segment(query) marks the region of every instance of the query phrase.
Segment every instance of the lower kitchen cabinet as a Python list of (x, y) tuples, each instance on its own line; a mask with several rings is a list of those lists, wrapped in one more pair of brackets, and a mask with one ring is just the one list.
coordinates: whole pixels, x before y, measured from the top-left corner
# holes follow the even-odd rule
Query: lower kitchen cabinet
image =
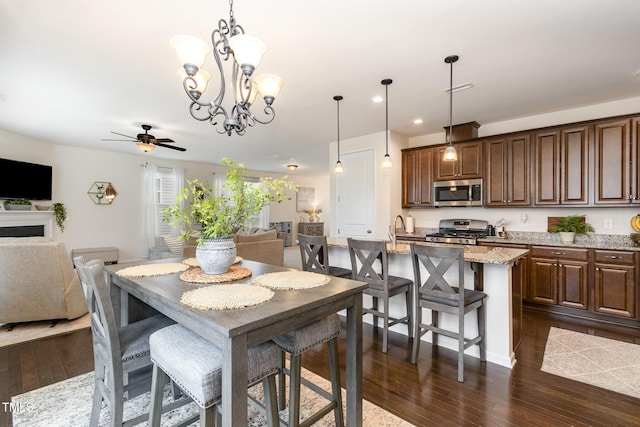
[(629, 318), (636, 318), (636, 305), (637, 262), (635, 252), (594, 250), (594, 312)]
[(527, 300), (534, 303), (558, 305), (577, 309), (588, 310), (588, 287), (589, 249), (569, 249), (561, 247), (549, 247), (531, 246), (530, 279)]

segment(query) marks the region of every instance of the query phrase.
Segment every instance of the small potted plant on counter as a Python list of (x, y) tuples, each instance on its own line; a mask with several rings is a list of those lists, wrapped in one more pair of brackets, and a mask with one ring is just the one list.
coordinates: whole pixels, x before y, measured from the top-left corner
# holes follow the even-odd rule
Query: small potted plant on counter
[(586, 222), (584, 215), (572, 215), (561, 218), (557, 224), (552, 225), (549, 229), (550, 232), (560, 234), (560, 238), (563, 243), (573, 243), (576, 234), (585, 234), (595, 231), (592, 225)]

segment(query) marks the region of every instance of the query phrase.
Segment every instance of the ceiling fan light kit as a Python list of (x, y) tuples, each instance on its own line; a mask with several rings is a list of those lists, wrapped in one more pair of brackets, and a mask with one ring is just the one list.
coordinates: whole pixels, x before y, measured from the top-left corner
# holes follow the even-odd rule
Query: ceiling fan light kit
[[(247, 127), (251, 127), (258, 123), (267, 125), (276, 117), (272, 105), (284, 84), (284, 79), (272, 74), (253, 75), (267, 49), (266, 43), (256, 37), (246, 34), (241, 26), (236, 23), (233, 11), (233, 0), (230, 0), (229, 20), (219, 19), (217, 28), (210, 34), (213, 47), (199, 38), (187, 35), (174, 36), (170, 42), (175, 49), (184, 71), (180, 73), (183, 83), (183, 87), (191, 102), (189, 109), (191, 116), (199, 121), (209, 121), (219, 134), (245, 134)], [(202, 67), (211, 49), (219, 72), (220, 88), (216, 97), (210, 102), (202, 102), (200, 99), (211, 77)], [(223, 61), (230, 61), (232, 65), (231, 81), (233, 88), (232, 93), (235, 100), (229, 110), (222, 105), (226, 89)], [(250, 108), (259, 92), (265, 103), (263, 119), (256, 117)]]

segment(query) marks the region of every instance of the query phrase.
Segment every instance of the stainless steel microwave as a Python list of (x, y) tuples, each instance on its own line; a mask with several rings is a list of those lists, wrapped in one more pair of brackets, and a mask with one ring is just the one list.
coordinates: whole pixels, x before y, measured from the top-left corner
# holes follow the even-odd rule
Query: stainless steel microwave
[(434, 182), (434, 206), (483, 206), (483, 183), (482, 179), (470, 179), (468, 180), (438, 181)]

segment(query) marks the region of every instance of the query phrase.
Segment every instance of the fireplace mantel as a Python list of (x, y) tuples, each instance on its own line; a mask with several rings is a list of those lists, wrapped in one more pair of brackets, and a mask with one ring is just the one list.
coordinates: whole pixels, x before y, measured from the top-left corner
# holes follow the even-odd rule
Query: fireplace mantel
[(14, 227), (38, 225), (44, 225), (44, 237), (49, 237), (50, 239), (53, 235), (53, 223), (54, 215), (53, 211), (8, 211), (4, 210), (0, 212), (0, 227)]

